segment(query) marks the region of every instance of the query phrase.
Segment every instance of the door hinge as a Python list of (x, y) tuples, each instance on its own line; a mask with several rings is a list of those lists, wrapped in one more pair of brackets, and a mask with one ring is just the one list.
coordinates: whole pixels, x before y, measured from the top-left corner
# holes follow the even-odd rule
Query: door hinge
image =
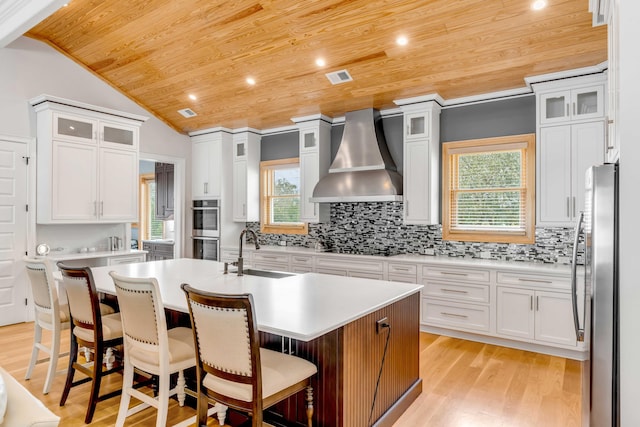
[(25, 161), (26, 165), (30, 164), (29, 163), (29, 161), (30, 157), (28, 156), (22, 156), (22, 157)]

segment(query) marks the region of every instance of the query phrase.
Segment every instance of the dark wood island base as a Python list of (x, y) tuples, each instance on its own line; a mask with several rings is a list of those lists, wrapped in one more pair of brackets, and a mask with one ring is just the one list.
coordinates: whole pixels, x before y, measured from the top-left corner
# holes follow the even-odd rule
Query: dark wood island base
[[(314, 427), (344, 427), (391, 426), (418, 396), (422, 390), (422, 381), (419, 377), (419, 311), (420, 293), (415, 293), (379, 309), (309, 342), (293, 340), (269, 333), (261, 333), (261, 345), (279, 351), (283, 350), (312, 361), (318, 368), (318, 374), (312, 383), (314, 395)], [(290, 424), (294, 419), (296, 425), (306, 426), (305, 397), (301, 393), (271, 409), (269, 416), (274, 423)], [(377, 325), (384, 318), (388, 327)]]

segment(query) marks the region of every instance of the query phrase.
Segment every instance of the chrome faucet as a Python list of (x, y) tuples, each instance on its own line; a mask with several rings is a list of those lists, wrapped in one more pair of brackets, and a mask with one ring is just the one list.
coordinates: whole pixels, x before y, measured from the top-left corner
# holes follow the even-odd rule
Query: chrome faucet
[(231, 265), (236, 265), (238, 269), (237, 272), (238, 277), (243, 275), (243, 238), (246, 233), (251, 234), (255, 243), (255, 248), (257, 251), (260, 247), (256, 233), (252, 229), (244, 228), (240, 234), (239, 241), (239, 254), (238, 261)]

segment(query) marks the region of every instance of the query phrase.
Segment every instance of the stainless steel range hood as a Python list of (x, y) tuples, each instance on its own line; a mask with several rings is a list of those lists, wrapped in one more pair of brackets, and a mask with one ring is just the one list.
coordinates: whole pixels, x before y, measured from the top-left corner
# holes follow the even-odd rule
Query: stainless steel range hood
[(346, 113), (343, 136), (335, 158), (329, 169), (329, 173), (318, 182), (313, 191), (313, 195), (309, 200), (313, 202), (361, 202), (384, 201), (402, 201), (402, 177), (396, 170), (395, 164), (389, 153), (383, 131), (380, 113), (373, 109), (365, 109)]

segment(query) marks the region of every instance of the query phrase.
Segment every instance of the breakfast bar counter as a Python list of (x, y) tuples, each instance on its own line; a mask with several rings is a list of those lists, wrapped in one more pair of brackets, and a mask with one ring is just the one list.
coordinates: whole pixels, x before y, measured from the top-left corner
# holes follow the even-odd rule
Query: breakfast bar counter
[[(132, 277), (155, 277), (159, 283), (163, 302), (166, 308), (184, 313), (188, 311), (185, 295), (180, 288), (181, 282), (206, 291), (232, 294), (251, 293), (254, 300), (258, 327), (261, 333), (261, 345), (277, 350), (288, 352), (312, 361), (318, 366), (318, 375), (313, 385), (315, 398), (314, 426), (390, 426), (421, 392), (422, 385), (419, 376), (419, 321), (420, 285), (309, 273), (278, 278), (249, 275), (224, 274), (222, 263), (191, 258), (91, 268), (98, 291), (115, 295), (115, 289), (109, 271)], [(294, 396), (283, 404), (276, 406), (274, 416), (305, 425), (304, 404)]]

